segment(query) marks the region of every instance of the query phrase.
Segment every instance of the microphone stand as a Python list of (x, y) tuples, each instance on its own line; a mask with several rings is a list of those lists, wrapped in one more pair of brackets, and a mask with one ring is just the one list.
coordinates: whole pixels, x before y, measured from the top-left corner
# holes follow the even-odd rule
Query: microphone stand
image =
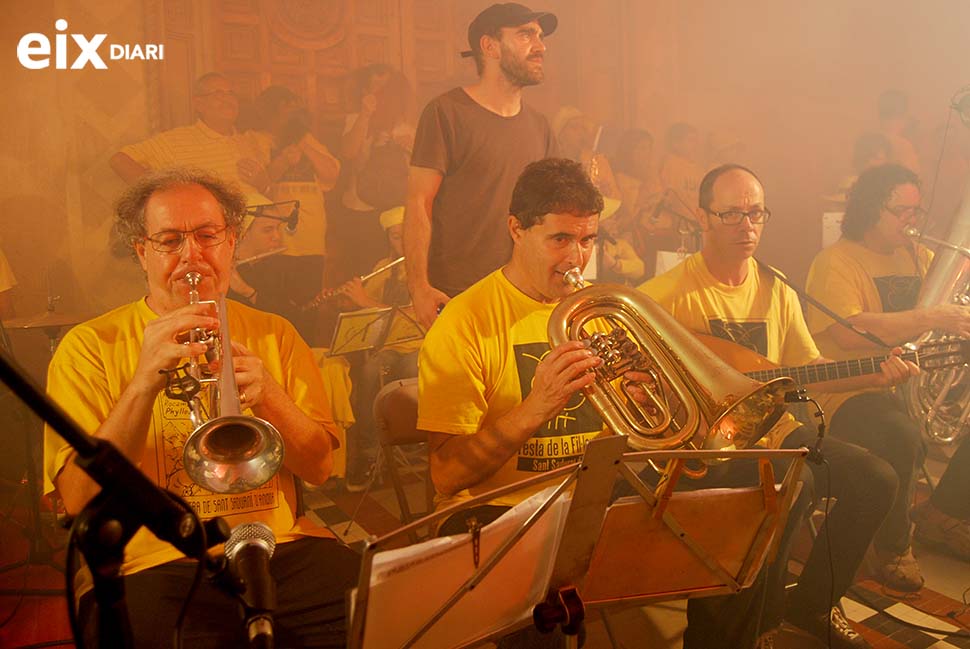
[[(145, 526), (160, 539), (170, 543), (187, 556), (203, 559), (208, 547), (224, 541), (221, 537), (229, 527), (223, 519), (215, 519), (204, 527), (190, 507), (177, 496), (158, 487), (109, 442), (87, 434), (58, 406), (39, 390), (5, 354), (0, 353), (0, 377), (22, 401), (53, 428), (75, 450), (75, 461), (102, 489), (75, 518), (72, 528), (91, 571), (99, 613), (99, 645), (104, 648), (133, 647), (132, 633), (124, 601), (125, 592), (121, 570), (125, 546), (140, 527)], [(75, 575), (66, 575), (68, 581)], [(207, 528), (212, 534), (207, 538)]]
[(820, 465), (824, 462), (824, 456), (821, 449), (825, 434), (826, 427), (824, 411), (819, 404), (814, 398), (807, 396), (807, 390), (804, 388), (797, 388), (796, 390), (785, 393), (785, 403), (812, 403), (816, 409), (814, 416), (820, 421), (817, 425), (817, 439), (814, 447), (810, 449), (806, 459)]

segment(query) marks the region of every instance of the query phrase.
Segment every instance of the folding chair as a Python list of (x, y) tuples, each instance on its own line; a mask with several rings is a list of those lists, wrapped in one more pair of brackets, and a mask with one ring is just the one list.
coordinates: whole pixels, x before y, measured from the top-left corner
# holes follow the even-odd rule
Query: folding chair
[[(427, 436), (417, 428), (418, 378), (410, 378), (391, 381), (381, 389), (374, 401), (374, 416), (378, 431), (378, 437), (383, 467), (392, 485), (400, 508), (402, 524), (407, 524), (419, 517), (431, 512), (433, 508), (434, 490), (428, 472), (428, 464), (417, 468), (400, 448), (407, 445), (424, 444), (426, 449)], [(413, 473), (423, 479), (425, 490), (425, 510), (421, 512), (412, 512), (399, 469), (402, 464)]]

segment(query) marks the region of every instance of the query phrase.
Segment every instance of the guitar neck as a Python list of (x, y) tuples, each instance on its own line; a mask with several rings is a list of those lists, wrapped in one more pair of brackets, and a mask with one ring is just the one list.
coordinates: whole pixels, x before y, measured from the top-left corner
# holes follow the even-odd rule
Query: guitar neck
[[(885, 355), (873, 357), (806, 365), (797, 367), (783, 367), (759, 370), (745, 373), (748, 377), (763, 382), (782, 377), (791, 377), (800, 385), (804, 385), (877, 373), (881, 371), (880, 365), (889, 357)], [(919, 364), (919, 353), (914, 350), (902, 353), (901, 358)]]

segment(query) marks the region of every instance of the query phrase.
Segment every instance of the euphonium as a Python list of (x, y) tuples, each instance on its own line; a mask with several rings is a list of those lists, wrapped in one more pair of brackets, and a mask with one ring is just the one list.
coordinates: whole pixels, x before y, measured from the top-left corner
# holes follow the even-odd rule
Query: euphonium
[[(590, 347), (603, 361), (595, 370), (597, 380), (585, 389), (586, 396), (612, 432), (628, 436), (629, 445), (638, 450), (665, 450), (688, 446), (709, 450), (748, 449), (768, 432), (784, 410), (784, 395), (795, 388), (793, 379), (781, 378), (765, 383), (748, 378), (722, 361), (649, 297), (625, 286), (606, 284), (586, 285), (578, 267), (565, 272), (565, 282), (581, 289), (561, 301), (551, 314), (548, 324), (548, 338), (553, 347), (570, 340), (590, 339)], [(650, 403), (639, 404), (627, 396), (624, 385), (618, 391), (613, 384), (626, 372), (634, 369), (648, 373), (652, 378), (652, 384), (641, 384)], [(706, 469), (693, 475), (702, 476)]]
[[(282, 464), (284, 448), (281, 436), (272, 424), (260, 418), (242, 415), (232, 360), (232, 353), (225, 298), (201, 301), (198, 293), (199, 273), (189, 272), (185, 278), (190, 287), (189, 300), (191, 304), (210, 303), (216, 306), (220, 323), (218, 335), (198, 328), (189, 331), (189, 342), (203, 342), (209, 345), (205, 363), (199, 363), (195, 356), (189, 359), (187, 370), (189, 388), (182, 387), (180, 396), (171, 384), (165, 389), (168, 396), (188, 401), (190, 418), (195, 428), (186, 441), (183, 452), (183, 467), (192, 481), (208, 490), (218, 493), (240, 493), (260, 487), (274, 476)], [(209, 371), (209, 362), (219, 360), (218, 378)], [(207, 394), (208, 407), (204, 408), (199, 393), (204, 390)]]
[[(923, 372), (900, 388), (901, 395), (910, 415), (919, 421), (922, 431), (933, 441), (944, 444), (952, 443), (970, 430), (970, 373), (965, 366)], [(961, 207), (955, 218), (946, 242), (923, 235), (913, 227), (905, 229), (906, 236), (935, 244), (943, 248), (935, 256), (922, 285), (916, 308), (922, 308), (949, 303), (970, 305), (970, 201), (970, 187), (969, 185)], [(915, 343), (947, 336), (946, 332), (928, 331), (918, 338)]]

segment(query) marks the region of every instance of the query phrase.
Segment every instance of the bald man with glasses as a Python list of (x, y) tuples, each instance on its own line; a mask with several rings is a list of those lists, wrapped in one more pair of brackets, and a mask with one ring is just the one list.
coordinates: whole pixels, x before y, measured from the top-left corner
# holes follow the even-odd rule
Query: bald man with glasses
[[(794, 508), (777, 557), (759, 586), (734, 596), (689, 600), (688, 625), (684, 638), (684, 648), (748, 647), (771, 646), (786, 639), (812, 646), (830, 646), (839, 649), (863, 649), (870, 646), (849, 624), (836, 604), (848, 589), (871, 541), (897, 495), (897, 478), (890, 464), (856, 446), (827, 437), (821, 447), (825, 465), (809, 462), (803, 472), (804, 489), (798, 505)], [(697, 219), (703, 231), (703, 248), (666, 273), (640, 287), (691, 331), (732, 341), (761, 354), (777, 366), (799, 366), (824, 362), (807, 328), (796, 293), (754, 258), (771, 212), (766, 206), (765, 189), (752, 170), (731, 163), (711, 170), (700, 183)], [(819, 496), (832, 495), (837, 499), (810, 553), (797, 584), (785, 601), (784, 580), (792, 536), (814, 491)], [(900, 383), (919, 370), (893, 354), (876, 374), (803, 386), (835, 392), (867, 386), (885, 386)], [(783, 416), (762, 442), (773, 448), (816, 447), (816, 431), (800, 424), (791, 414)], [(757, 481), (755, 467), (743, 459), (724, 464), (724, 474), (711, 473), (709, 486), (736, 486)]]

